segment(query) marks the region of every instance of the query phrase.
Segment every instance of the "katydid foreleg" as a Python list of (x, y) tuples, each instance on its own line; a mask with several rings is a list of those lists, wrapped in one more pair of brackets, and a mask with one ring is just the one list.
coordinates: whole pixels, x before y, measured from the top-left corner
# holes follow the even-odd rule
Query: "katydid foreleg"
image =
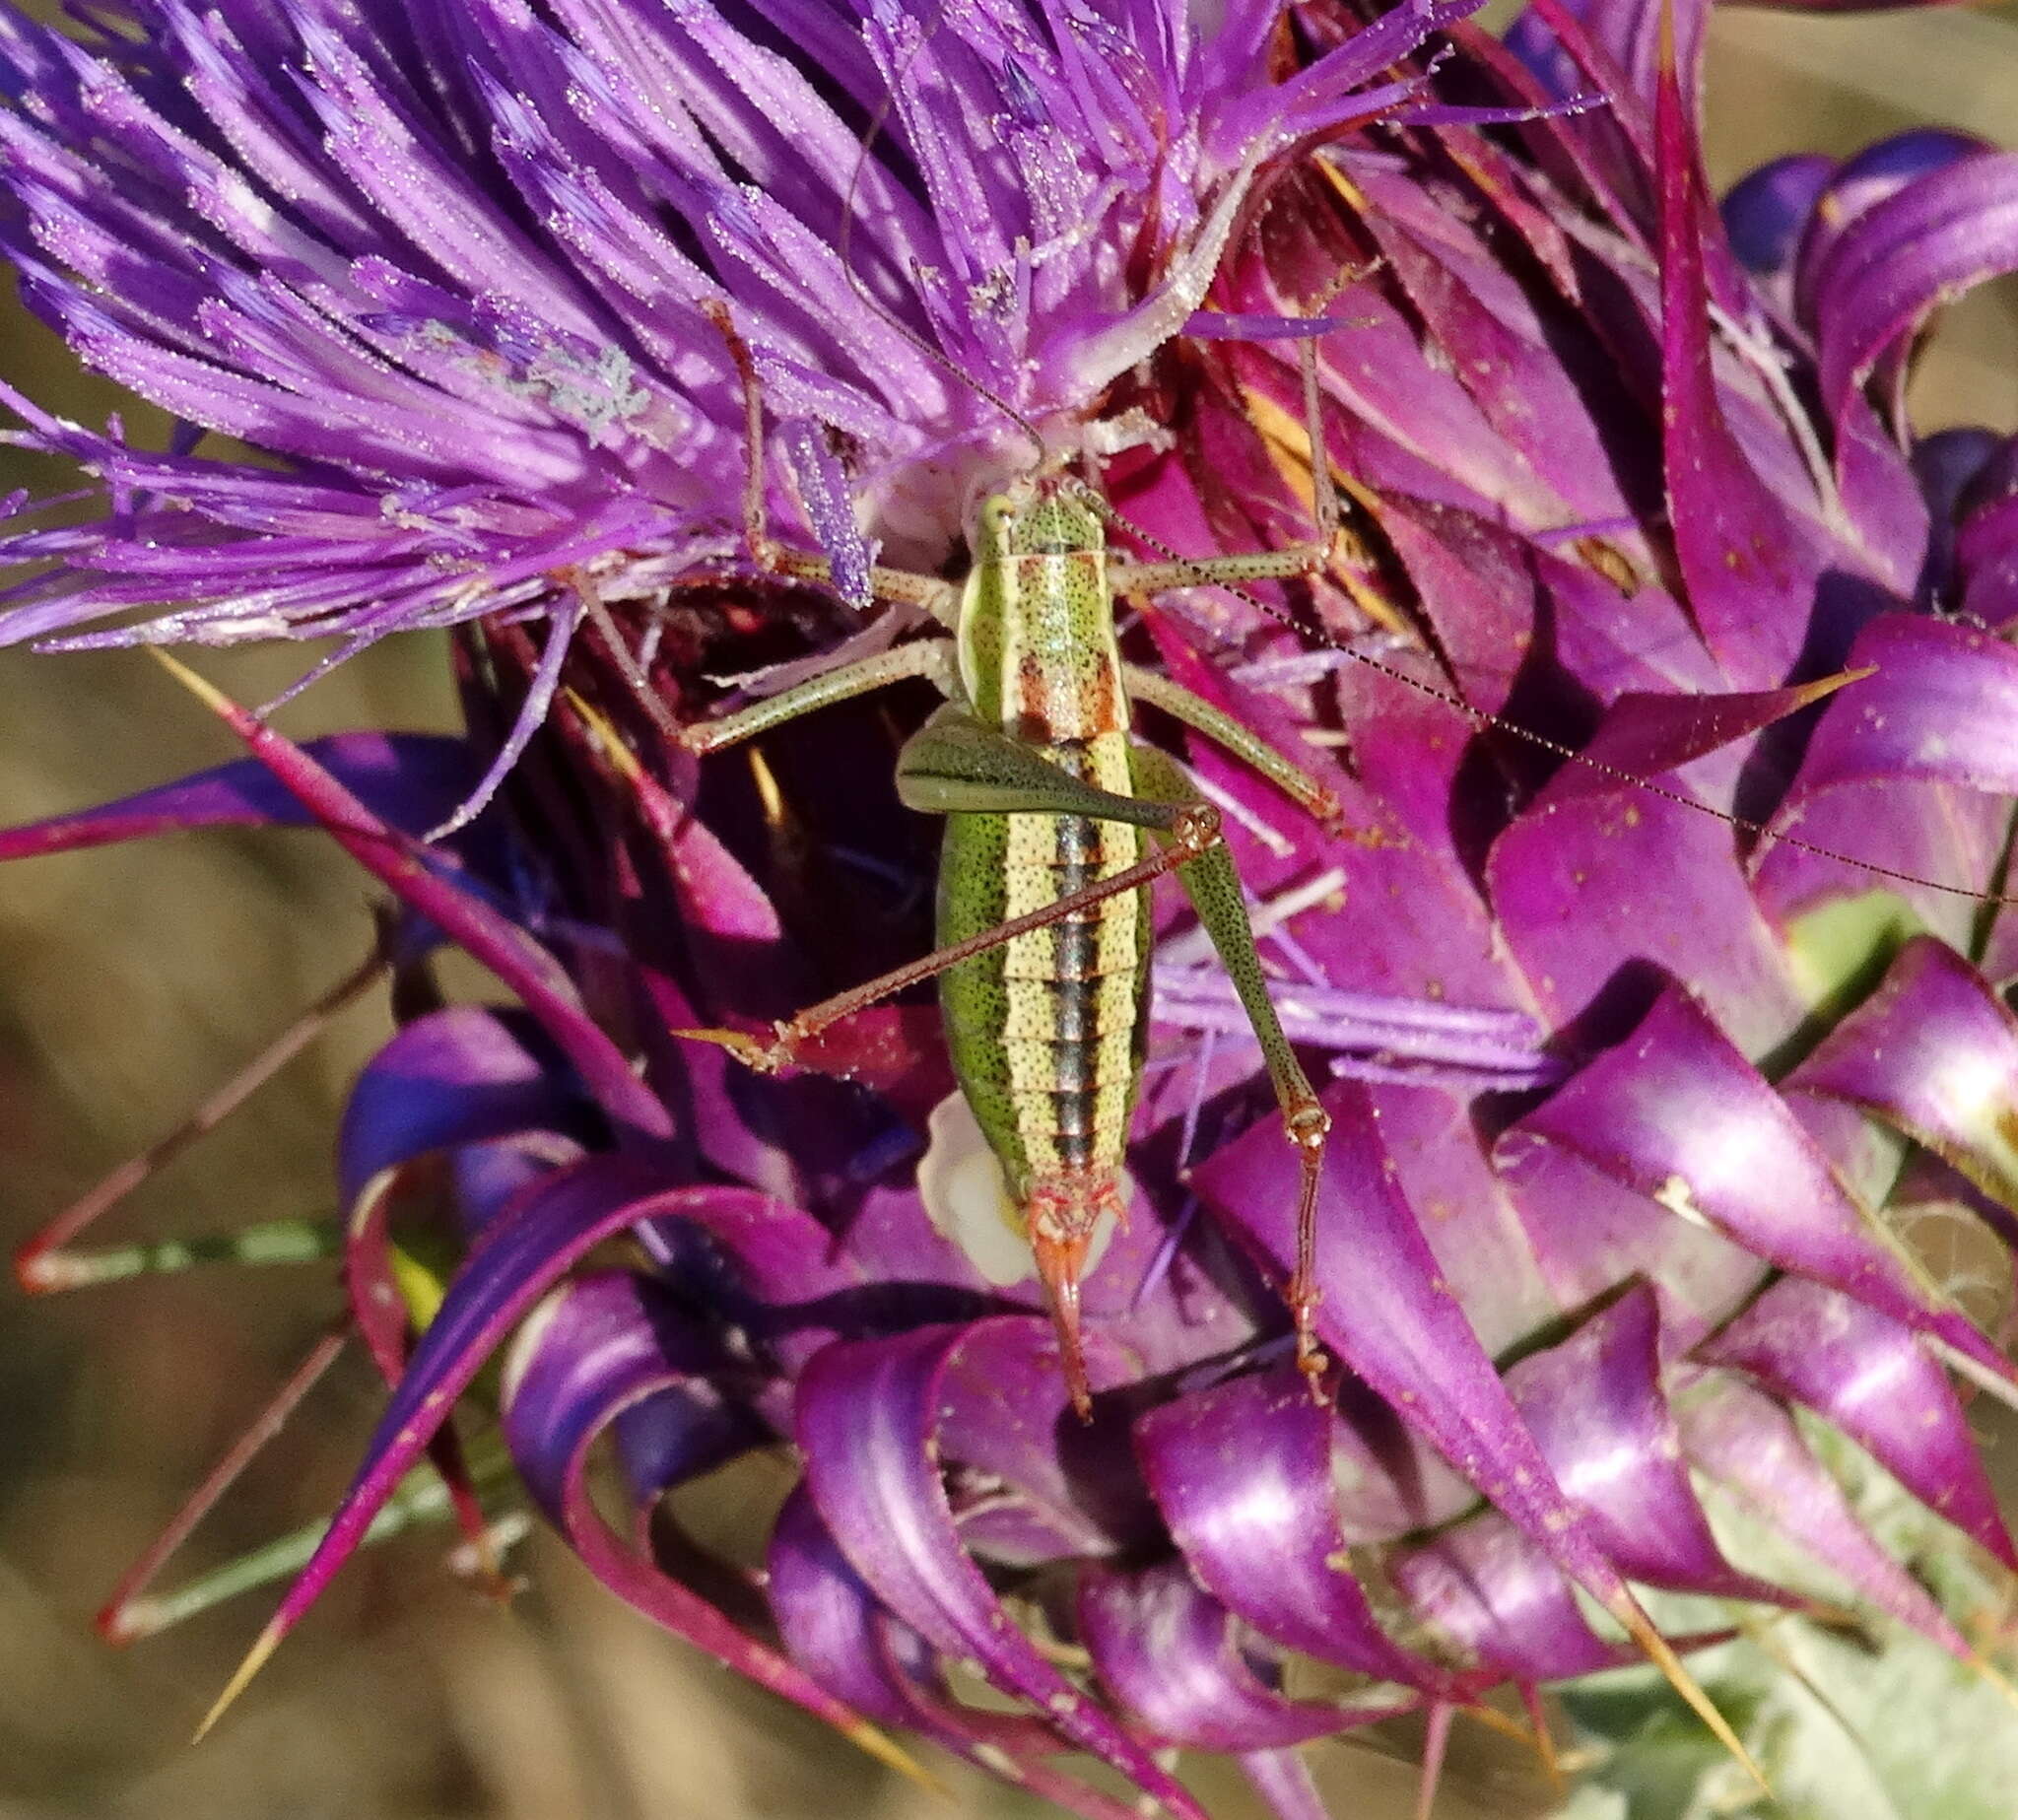
[[(702, 306), (724, 340), (743, 388), (745, 420), (745, 473), (742, 513), (745, 541), (753, 562), (768, 573), (832, 585), (834, 569), (830, 558), (790, 549), (770, 534), (765, 492), (762, 389), (754, 359), (725, 304), (709, 299)], [(957, 616), (959, 591), (938, 577), (878, 566), (869, 570), (869, 586), (872, 597), (920, 607), (943, 625), (952, 626)]]

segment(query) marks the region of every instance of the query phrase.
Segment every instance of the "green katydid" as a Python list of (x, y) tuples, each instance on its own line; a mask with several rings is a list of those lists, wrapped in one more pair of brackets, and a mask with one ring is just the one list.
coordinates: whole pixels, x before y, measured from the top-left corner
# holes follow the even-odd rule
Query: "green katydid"
[[(719, 751), (818, 709), (910, 678), (931, 681), (947, 702), (903, 749), (896, 779), (903, 803), (948, 819), (940, 870), (936, 951), (779, 1022), (770, 1043), (731, 1031), (696, 1032), (765, 1072), (789, 1065), (802, 1045), (839, 1020), (914, 982), (936, 976), (955, 1074), (1023, 1219), (1054, 1318), (1069, 1391), (1082, 1416), (1091, 1410), (1079, 1329), (1079, 1283), (1098, 1227), (1123, 1211), (1122, 1162), (1143, 1062), (1150, 950), (1149, 884), (1176, 872), (1242, 999), (1302, 1165), (1297, 1264), (1287, 1289), (1300, 1364), (1315, 1389), (1325, 1362), (1314, 1336), (1313, 1224), (1321, 1151), (1330, 1122), (1277, 1019), (1217, 812), (1171, 758), (1132, 737), (1130, 702), (1148, 702), (1242, 758), (1325, 824), (1337, 821), (1338, 801), (1320, 782), (1214, 707), (1162, 676), (1122, 662), (1115, 638), (1116, 599), (1188, 584), (1312, 575), (1326, 561), (1337, 514), (1329, 478), (1317, 464), (1314, 540), (1281, 550), (1167, 564), (1137, 564), (1109, 554), (1105, 509), (1079, 481), (1051, 471), (1020, 480), (979, 506), (966, 583), (875, 568), (872, 592), (924, 609), (945, 631), (816, 677), (736, 712), (680, 730), (680, 742), (697, 755)], [(828, 559), (783, 548), (768, 534), (763, 494), (763, 401), (753, 359), (724, 308), (713, 312), (743, 378), (749, 457), (743, 506), (748, 549), (762, 570), (828, 582)], [(1315, 421), (1315, 365), (1305, 359), (1306, 405)]]

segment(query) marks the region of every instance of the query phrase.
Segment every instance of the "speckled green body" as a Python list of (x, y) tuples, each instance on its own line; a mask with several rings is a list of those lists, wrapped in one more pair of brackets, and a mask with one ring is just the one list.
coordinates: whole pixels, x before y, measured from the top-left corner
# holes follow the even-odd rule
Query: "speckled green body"
[[(1118, 1210), (1120, 1168), (1142, 1065), (1151, 933), (1147, 892), (1129, 890), (961, 963), (940, 977), (945, 1029), (957, 1077), (1037, 1239), (1048, 1222), (1070, 1235), (1085, 1231), (1101, 1211)], [(1122, 685), (1102, 523), (1089, 506), (1040, 490), (1027, 502), (993, 499), (984, 506), (958, 632), (962, 684), (974, 712), (1067, 772), (1114, 794), (1132, 795), (1128, 705)], [(939, 876), (938, 940), (947, 945), (1036, 910), (1139, 860), (1144, 837), (1136, 828), (1070, 815), (959, 813), (949, 816)]]

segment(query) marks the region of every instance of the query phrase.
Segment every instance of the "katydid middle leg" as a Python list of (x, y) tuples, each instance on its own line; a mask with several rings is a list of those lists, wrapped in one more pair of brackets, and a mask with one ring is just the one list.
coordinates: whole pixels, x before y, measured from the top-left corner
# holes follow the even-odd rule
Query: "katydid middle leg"
[(1336, 793), (1229, 714), (1164, 675), (1125, 663), (1121, 668), (1130, 699), (1157, 708), (1201, 734), (1243, 762), (1310, 813), (1329, 833), (1338, 833), (1345, 815)]

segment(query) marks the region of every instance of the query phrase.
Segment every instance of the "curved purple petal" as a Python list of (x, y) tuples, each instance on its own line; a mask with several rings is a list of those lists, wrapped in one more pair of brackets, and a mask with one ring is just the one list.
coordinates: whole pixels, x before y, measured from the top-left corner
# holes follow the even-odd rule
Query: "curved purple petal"
[(523, 1328), (506, 1363), (503, 1408), (504, 1435), (527, 1490), (558, 1527), (569, 1521), (569, 1507), (589, 1448), (621, 1416), (656, 1404), (671, 1411), (665, 1392), (692, 1386), (696, 1393), (680, 1400), (681, 1417), (661, 1421), (635, 1459), (645, 1471), (629, 1474), (639, 1497), (648, 1498), (730, 1459), (765, 1438), (742, 1411), (711, 1393), (704, 1379), (729, 1364), (717, 1342), (697, 1326), (666, 1287), (631, 1271), (607, 1271), (572, 1280), (555, 1292)]
[(1633, 695), (1617, 702), (1586, 752), (1594, 765), (1565, 765), (1538, 800), (1495, 841), (1486, 871), (1498, 924), (1542, 1004), (1558, 1021), (1604, 1016), (1605, 999), (1620, 983), (1656, 966), (1691, 982), (1748, 1050), (1761, 1051), (1783, 1040), (1807, 1011), (1789, 977), (1782, 942), (1753, 901), (1728, 825), (1629, 780), (1646, 776), (1691, 801), (1721, 808), (1721, 799), (1667, 769), (1705, 757), (1796, 709), (1809, 698), (1804, 690), (1783, 689), (1721, 697), (1698, 711), (1694, 698)]
[[(1396, 1188), (1364, 1089), (1342, 1081), (1322, 1096), (1334, 1122), (1324, 1153), (1316, 1213), (1317, 1331), (1326, 1345), (1564, 1569), (1623, 1621), (1638, 1608), (1582, 1514), (1565, 1498), (1424, 1242), (1414, 1215)], [(1294, 1267), (1300, 1157), (1272, 1121), (1263, 1120), (1198, 1170), (1195, 1181), (1206, 1200), (1287, 1279)]]
[(1745, 1372), (1777, 1394), (1814, 1409), (1855, 1440), (1914, 1494), (2010, 1567), (2018, 1561), (1976, 1449), (1965, 1413), (1943, 1371), (1907, 1326), (1821, 1285), (1788, 1278), (1777, 1283), (1695, 1355), (1706, 1363)]
[(1836, 160), (1817, 154), (1799, 154), (1777, 159), (1750, 171), (1725, 193), (1719, 209), (1736, 258), (1783, 310), (1790, 312), (1793, 305), (1793, 274), (1804, 232), (1838, 165)]
[[(652, 1620), (758, 1684), (790, 1700), (845, 1735), (873, 1748), (874, 1739), (862, 1718), (788, 1659), (742, 1631), (730, 1618), (627, 1545), (596, 1510), (584, 1479), (588, 1450), (619, 1414), (685, 1386), (691, 1378), (722, 1363), (717, 1349), (694, 1331), (665, 1292), (630, 1273), (610, 1272), (571, 1284), (542, 1308), (514, 1352), (505, 1386), (505, 1434), (528, 1489), (600, 1581)], [(705, 1401), (698, 1403), (683, 1469), (695, 1473), (749, 1445), (748, 1430)]]
[(1624, 1044), (1603, 1053), (1501, 1137), (1494, 1152), (1501, 1170), (1517, 1179), (1537, 1151), (1560, 1150), (1662, 1206), (1678, 1218), (1712, 1226), (1763, 1261), (1835, 1288), (1918, 1331), (1930, 1332), (2001, 1373), (2011, 1369), (1963, 1316), (1939, 1305), (1844, 1187), (1783, 1101), (1727, 1042), (1700, 1006), (1678, 988), (1669, 988)]
[(557, 1169), (579, 1160), (588, 1147), (572, 1136), (547, 1128), (537, 1128), (499, 1138), (459, 1146), (450, 1153), (449, 1166), (455, 1211), (466, 1234), (473, 1238), (527, 1188)]
[(1807, 613), (1786, 611), (1786, 602), (1810, 599), (1821, 563), (1787, 506), (1767, 486), (1733, 434), (1721, 400), (1712, 351), (1703, 230), (1709, 214), (1700, 186), (1695, 141), (1672, 67), (1659, 72), (1656, 113), (1661, 262), (1662, 422), (1669, 517), (1695, 622), (1731, 678), (1746, 688), (1774, 684), (1789, 672), (1807, 629)]
[[(1050, 1552), (1092, 1558), (1152, 1544), (1161, 1537), (1154, 1508), (1111, 1427), (1060, 1421), (1060, 1384), (1055, 1345), (1029, 1344), (1029, 1331), (1019, 1328), (1016, 1344), (990, 1343), (986, 1335), (953, 1353), (942, 1369), (938, 1386), (936, 1445), (942, 1455), (986, 1478), (1014, 1487), (1018, 1503), (1017, 1527), (1043, 1532)], [(975, 1517), (962, 1511), (960, 1523), (972, 1550), (982, 1546)], [(1121, 1355), (1115, 1328), (1106, 1330), (1110, 1352)]]
[(1783, 1092), (1824, 1095), (1850, 1104), (1915, 1138), (2001, 1203), (2018, 1209), (2018, 1132), (2014, 1132), (2011, 1109), (2018, 1104), (2018, 1019), (1982, 976), (1943, 942), (1918, 935), (1905, 943), (1877, 989), (1835, 1027), (1784, 1082)]
[(1388, 1575), (1417, 1617), (1467, 1657), (1484, 1665), (1493, 1678), (1531, 1683), (1581, 1676), (1638, 1659), (1637, 1649), (1605, 1643), (1583, 1619), (1571, 1587), (1544, 1551), (1497, 1512), (1484, 1511), (1430, 1542), (1397, 1550), (1387, 1564)]
[(1656, 1299), (1641, 1282), (1584, 1323), (1567, 1342), (1522, 1360), (1508, 1374), (1507, 1383), (1565, 1492), (1588, 1511), (1595, 1533), (1624, 1573), (1638, 1582), (1687, 1591), (1776, 1603), (1791, 1602), (1778, 1587), (1732, 1569), (1719, 1552), (1681, 1462), (1681, 1442), (1662, 1389)]
[[(935, 1447), (944, 1377), (968, 1348), (971, 1369), (984, 1370), (987, 1358), (1054, 1357), (1055, 1339), (1047, 1323), (1032, 1317), (1002, 1316), (966, 1326), (918, 1328), (881, 1341), (833, 1343), (814, 1357), (799, 1379), (796, 1402), (797, 1431), (811, 1495), (850, 1564), (886, 1605), (944, 1654), (974, 1660), (992, 1685), (1035, 1706), (1064, 1738), (1093, 1753), (1187, 1820), (1204, 1820), (1194, 1801), (1143, 1747), (1043, 1656), (1016, 1627), (959, 1540)], [(1114, 1380), (1118, 1362), (1095, 1331), (1089, 1333), (1088, 1367), (1096, 1390)], [(1068, 1419), (1061, 1374), (1052, 1371), (1044, 1403), (1054, 1423)]]
[(1118, 1701), (1158, 1734), (1182, 1747), (1220, 1752), (1279, 1749), (1414, 1710), (1416, 1697), (1395, 1693), (1353, 1701), (1294, 1700), (1264, 1682), (1242, 1650), (1233, 1614), (1194, 1583), (1181, 1560), (1130, 1572), (1091, 1566), (1079, 1578), (1077, 1607), (1080, 1634), (1100, 1677)]
[(1504, 1180), (1559, 1304), (1566, 1310), (1587, 1306), (1614, 1294), (1620, 1282), (1642, 1275), (1655, 1291), (1659, 1304), (1662, 1346), (1680, 1350), (1718, 1324), (1757, 1288), (1768, 1271), (1745, 1247), (1707, 1224), (1677, 1219), (1665, 1208), (1593, 1167), (1581, 1155), (1543, 1144), (1523, 1148), (1514, 1167), (1502, 1166)]
[(387, 1497), (450, 1415), (455, 1402), (510, 1328), (566, 1270), (608, 1236), (655, 1218), (704, 1217), (719, 1204), (764, 1200), (745, 1189), (668, 1186), (656, 1172), (630, 1158), (601, 1155), (562, 1170), (491, 1224), (456, 1274), (433, 1322), (423, 1331), (366, 1450), (363, 1462), (310, 1560), (288, 1592), (249, 1660), (255, 1668), (303, 1616), (360, 1540)]
[(1810, 221), (1797, 262), (1797, 303), (1803, 318), (1812, 322), (1818, 313), (1831, 252), (1867, 212), (1932, 173), (1988, 149), (1984, 141), (1941, 127), (1926, 127), (1894, 134), (1867, 146), (1837, 166)]
[(942, 1665), (923, 1640), (882, 1606), (834, 1542), (802, 1482), (788, 1497), (776, 1519), (767, 1559), (767, 1588), (780, 1635), (796, 1660), (846, 1704), (889, 1725), (920, 1730), (1002, 1779), (1088, 1820), (1137, 1820), (1139, 1811), (1048, 1767), (1042, 1759), (1060, 1748), (1053, 1731), (1033, 1718), (984, 1711), (956, 1702), (945, 1685)]
[(613, 1121), (646, 1139), (666, 1139), (673, 1133), (664, 1105), (635, 1076), (621, 1050), (584, 1012), (572, 981), (550, 954), (515, 924), (439, 874), (431, 853), (375, 817), (339, 779), (258, 718), (204, 685), (192, 685), (252, 754), (338, 843), (411, 910), (431, 920), (516, 992), (573, 1065)]
[(1812, 294), (1819, 332), (1819, 375), (1824, 403), (1833, 417), (1841, 418), (1856, 388), (1883, 357), (1938, 303), (2018, 265), (2018, 155), (1969, 149), (1966, 156), (1935, 157), (1921, 174), (1866, 208), (1834, 239), (1817, 262)]
[(1718, 1375), (1696, 1384), (1677, 1403), (1678, 1426), (1690, 1460), (1835, 1574), (1871, 1605), (1917, 1630), (1961, 1658), (1972, 1654), (1967, 1643), (1923, 1587), (1888, 1554), (1862, 1524), (1840, 1486), (1807, 1448), (1785, 1409), (1740, 1381)]
[(1927, 924), (1966, 945), (1978, 907), (1970, 898), (1995, 875), (2009, 820), (2008, 797), (2018, 793), (2018, 650), (1984, 633), (1922, 616), (1887, 613), (1866, 626), (1852, 649), (1850, 663), (1875, 672), (1847, 687), (1828, 707), (1770, 827), (1821, 847), (1932, 880), (1951, 892), (1933, 893), (1777, 843), (1754, 865), (1758, 903), (1784, 928), (1818, 901), (1887, 889), (1907, 898)]
[[(1184, 1396), (1143, 1416), (1134, 1434), (1145, 1474), (1187, 1567), (1219, 1601), (1277, 1644), (1375, 1677), (1436, 1692), (1449, 1691), (1453, 1680), (1445, 1666), (1405, 1649), (1386, 1635), (1349, 1565), (1350, 1539), (1341, 1526), (1334, 1476), (1333, 1437), (1340, 1425), (1332, 1412), (1316, 1407), (1294, 1369), (1241, 1378)], [(1382, 1482), (1397, 1510), (1388, 1534), (1431, 1520), (1432, 1507), (1412, 1501), (1405, 1473)]]
[(376, 1177), (424, 1154), (534, 1129), (564, 1129), (578, 1124), (585, 1109), (578, 1085), (528, 1014), (517, 1010), (458, 1004), (409, 1022), (369, 1059), (354, 1083), (340, 1122), (336, 1150), (340, 1203), (353, 1208)]
[(1368, 1094), (1404, 1199), (1423, 1213), (1423, 1233), (1444, 1277), (1456, 1291), (1486, 1351), (1496, 1357), (1556, 1319), (1562, 1312), (1518, 1210), (1479, 1145), (1470, 1094), (1433, 1087), (1372, 1085)]

